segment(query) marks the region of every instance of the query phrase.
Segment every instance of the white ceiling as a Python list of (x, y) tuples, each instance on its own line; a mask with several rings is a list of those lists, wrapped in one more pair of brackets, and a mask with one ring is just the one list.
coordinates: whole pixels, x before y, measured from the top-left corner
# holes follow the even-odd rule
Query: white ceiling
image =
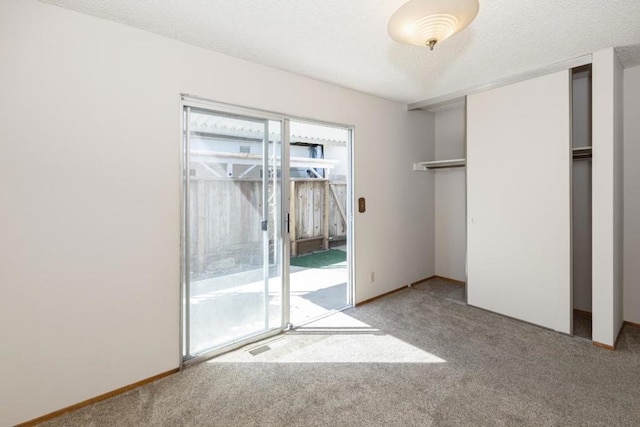
[[(208, 49), (405, 103), (424, 100), (474, 87), (587, 54), (605, 47), (640, 44), (640, 0), (480, 0), (480, 11), (476, 20), (470, 27), (439, 45), (432, 52), (424, 48), (397, 44), (387, 34), (387, 19), (407, 0), (86, 0), (42, 0), (60, 6), (146, 30)], [(637, 49), (626, 50), (627, 66), (640, 65)]]

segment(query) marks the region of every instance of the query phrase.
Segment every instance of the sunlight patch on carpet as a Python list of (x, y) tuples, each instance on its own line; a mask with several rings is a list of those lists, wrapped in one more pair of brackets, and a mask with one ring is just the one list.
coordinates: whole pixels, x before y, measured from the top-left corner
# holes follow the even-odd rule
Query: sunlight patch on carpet
[[(290, 333), (219, 356), (207, 363), (386, 363), (439, 364), (447, 362), (438, 356), (388, 334), (342, 313), (338, 313)], [(251, 350), (267, 344), (271, 350), (255, 354)]]

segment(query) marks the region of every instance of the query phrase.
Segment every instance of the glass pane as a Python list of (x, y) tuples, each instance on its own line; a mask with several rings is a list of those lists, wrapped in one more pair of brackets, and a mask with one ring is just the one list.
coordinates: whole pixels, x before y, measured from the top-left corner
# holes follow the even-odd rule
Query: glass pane
[(189, 117), (189, 199), (187, 208), (189, 217), (188, 278), (188, 355), (192, 356), (239, 341), (281, 326), (282, 322), (281, 289), (281, 251), (279, 203), (281, 199), (278, 168), (280, 160), (281, 136), (281, 122), (238, 117), (202, 110), (191, 109)]
[(290, 322), (299, 325), (337, 309), (350, 305), (350, 289), (347, 250), (348, 226), (347, 209), (348, 192), (350, 132), (346, 129), (307, 123), (290, 121), (290, 162), (291, 224), (290, 243), (291, 247), (290, 270)]

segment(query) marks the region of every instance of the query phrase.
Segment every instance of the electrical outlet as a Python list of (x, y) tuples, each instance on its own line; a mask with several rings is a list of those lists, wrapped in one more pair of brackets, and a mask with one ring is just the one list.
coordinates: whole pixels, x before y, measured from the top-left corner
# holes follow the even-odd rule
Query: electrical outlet
[(375, 274), (376, 273), (372, 272), (370, 274), (370, 282), (374, 282), (375, 280)]

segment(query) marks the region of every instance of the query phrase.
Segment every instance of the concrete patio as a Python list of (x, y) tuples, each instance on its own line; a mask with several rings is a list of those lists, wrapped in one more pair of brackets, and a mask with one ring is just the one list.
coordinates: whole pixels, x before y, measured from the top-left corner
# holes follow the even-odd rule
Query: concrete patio
[[(190, 354), (196, 355), (205, 351), (280, 326), (282, 322), (282, 281), (275, 267), (270, 269), (270, 278), (267, 283), (263, 278), (263, 269), (256, 269), (192, 282), (190, 296)], [(335, 310), (346, 307), (349, 301), (347, 293), (348, 270), (346, 261), (315, 268), (291, 266), (290, 273), (290, 321), (296, 326), (309, 322)]]

